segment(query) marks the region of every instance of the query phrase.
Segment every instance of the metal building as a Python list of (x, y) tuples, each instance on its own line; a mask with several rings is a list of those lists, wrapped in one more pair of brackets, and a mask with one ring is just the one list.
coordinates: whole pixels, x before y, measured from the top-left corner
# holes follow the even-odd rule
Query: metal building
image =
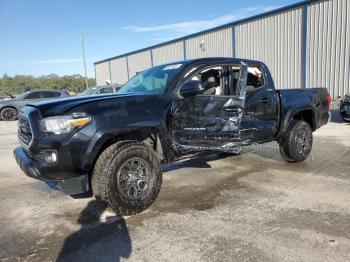
[(165, 63), (187, 59), (203, 57), (237, 57), (260, 60), (268, 65), (272, 73), (277, 88), (294, 88), (327, 87), (332, 97), (342, 96), (350, 91), (350, 0), (308, 0), (245, 19), (160, 44), (118, 56), (103, 60), (95, 63), (96, 80), (98, 85), (102, 85), (108, 79), (115, 83), (122, 84), (139, 72), (148, 68)]

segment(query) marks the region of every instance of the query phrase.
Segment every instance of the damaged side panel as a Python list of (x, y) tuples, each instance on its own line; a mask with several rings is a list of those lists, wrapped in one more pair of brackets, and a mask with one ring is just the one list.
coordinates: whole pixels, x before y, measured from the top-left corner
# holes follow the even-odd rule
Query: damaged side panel
[(223, 145), (229, 141), (236, 140), (238, 137), (239, 124), (242, 111), (237, 107), (233, 101), (235, 98), (230, 97), (212, 96), (202, 95), (204, 96), (193, 96), (179, 101), (178, 106), (173, 115), (173, 133), (174, 139), (178, 141), (182, 144), (208, 144)]
[[(177, 153), (181, 154), (193, 151), (219, 151), (236, 153), (240, 151), (242, 138), (240, 135), (241, 121), (243, 116), (244, 100), (244, 89), (246, 74), (246, 65), (241, 65), (240, 80), (237, 85), (240, 91), (243, 95), (238, 96), (230, 95), (224, 91), (223, 93), (210, 95), (204, 94), (196, 95), (183, 98), (175, 95), (172, 102), (173, 110), (171, 125), (172, 146)], [(230, 79), (228, 65), (223, 65), (222, 68), (221, 80), (217, 80), (220, 85), (221, 90), (229, 90)], [(195, 79), (198, 74), (196, 73), (192, 79)], [(217, 66), (212, 68), (219, 68)], [(201, 80), (203, 83), (203, 76)]]
[(236, 151), (240, 144), (240, 139), (239, 132), (242, 115), (241, 102), (238, 97), (220, 96), (216, 96), (198, 95), (177, 101), (176, 108), (174, 111), (172, 125), (172, 145), (175, 150), (184, 153), (191, 151), (203, 151), (207, 150), (222, 151)]

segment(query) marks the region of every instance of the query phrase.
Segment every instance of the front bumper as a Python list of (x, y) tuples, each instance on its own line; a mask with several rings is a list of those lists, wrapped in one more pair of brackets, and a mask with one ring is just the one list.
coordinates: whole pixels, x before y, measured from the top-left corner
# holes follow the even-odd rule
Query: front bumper
[[(29, 156), (26, 152), (22, 147), (19, 147), (14, 150), (14, 156), (18, 164), (23, 171), (27, 176), (47, 182), (50, 186), (55, 188), (67, 194), (71, 195), (75, 195), (84, 193), (89, 191), (89, 186), (88, 175), (82, 175), (67, 179), (52, 179), (55, 177), (55, 173), (51, 173), (49, 178), (42, 170), (39, 162)], [(63, 176), (61, 173), (57, 173), (57, 177)]]

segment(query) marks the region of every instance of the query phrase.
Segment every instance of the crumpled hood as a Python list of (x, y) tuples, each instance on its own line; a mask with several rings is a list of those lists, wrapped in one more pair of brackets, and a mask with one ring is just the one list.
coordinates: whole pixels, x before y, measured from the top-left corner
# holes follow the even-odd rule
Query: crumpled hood
[(57, 99), (49, 101), (39, 102), (27, 105), (34, 107), (38, 109), (43, 117), (63, 114), (78, 106), (89, 103), (106, 100), (117, 99), (121, 99), (129, 97), (142, 96), (148, 96), (153, 94), (144, 94), (134, 93), (132, 94), (110, 94), (106, 95), (84, 96), (80, 96)]

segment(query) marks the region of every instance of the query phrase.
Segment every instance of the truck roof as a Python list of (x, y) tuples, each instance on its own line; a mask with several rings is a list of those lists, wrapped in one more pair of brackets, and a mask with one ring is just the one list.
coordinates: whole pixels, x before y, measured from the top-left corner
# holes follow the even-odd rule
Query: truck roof
[(205, 58), (200, 58), (196, 59), (182, 60), (169, 63), (161, 64), (163, 65), (182, 64), (188, 64), (188, 65), (197, 63), (214, 62), (223, 63), (228, 62), (232, 63), (232, 62), (240, 64), (241, 62), (249, 64), (262, 65), (266, 65), (262, 62), (257, 60), (245, 59), (240, 58), (222, 57), (209, 57)]

